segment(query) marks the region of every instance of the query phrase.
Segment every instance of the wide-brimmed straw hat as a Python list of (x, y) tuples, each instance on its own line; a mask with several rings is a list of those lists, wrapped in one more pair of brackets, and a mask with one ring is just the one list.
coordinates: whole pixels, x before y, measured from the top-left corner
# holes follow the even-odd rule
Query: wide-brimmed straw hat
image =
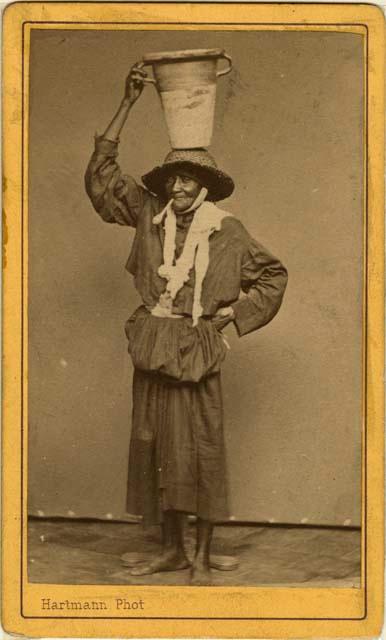
[(158, 166), (142, 177), (142, 181), (149, 190), (158, 195), (165, 196), (165, 181), (171, 174), (177, 171), (186, 171), (194, 177), (204, 186), (208, 189), (208, 194), (207, 199), (211, 201), (220, 201), (230, 196), (234, 189), (234, 183), (231, 177), (217, 167), (215, 160), (206, 149), (195, 148), (197, 149), (184, 149), (172, 150), (166, 157), (162, 166)]

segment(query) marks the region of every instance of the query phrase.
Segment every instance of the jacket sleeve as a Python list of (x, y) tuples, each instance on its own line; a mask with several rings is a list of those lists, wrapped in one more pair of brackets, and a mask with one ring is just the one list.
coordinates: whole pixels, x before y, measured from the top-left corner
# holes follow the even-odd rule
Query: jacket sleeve
[(114, 223), (136, 227), (138, 218), (147, 202), (154, 200), (153, 207), (158, 199), (144, 188), (137, 184), (133, 178), (122, 174), (117, 162), (118, 150), (118, 142), (111, 141), (102, 137), (95, 137), (95, 149), (88, 164), (85, 176), (85, 188), (94, 208), (105, 222)]
[(235, 313), (234, 323), (240, 337), (265, 325), (271, 321), (279, 310), (287, 284), (287, 271), (280, 261), (267, 251), (262, 245), (251, 239), (251, 242), (243, 258), (241, 269), (241, 289), (246, 295), (242, 297), (232, 305)]

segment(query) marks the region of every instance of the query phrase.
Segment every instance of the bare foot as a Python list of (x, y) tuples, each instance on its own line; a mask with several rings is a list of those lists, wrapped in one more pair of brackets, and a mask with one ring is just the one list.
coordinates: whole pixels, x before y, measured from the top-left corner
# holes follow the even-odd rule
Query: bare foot
[(130, 575), (136, 576), (147, 575), (160, 572), (182, 570), (190, 567), (190, 563), (184, 554), (174, 551), (163, 552), (161, 555), (150, 562), (141, 564), (135, 567), (130, 570)]
[(193, 564), (191, 568), (190, 575), (190, 585), (195, 586), (210, 586), (212, 583), (212, 577), (211, 573), (210, 568), (202, 564)]

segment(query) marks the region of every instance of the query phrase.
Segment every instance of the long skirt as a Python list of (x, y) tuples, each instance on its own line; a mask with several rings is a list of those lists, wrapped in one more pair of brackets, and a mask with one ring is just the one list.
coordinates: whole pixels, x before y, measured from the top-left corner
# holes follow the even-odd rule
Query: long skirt
[(133, 383), (133, 414), (129, 461), (127, 513), (141, 515), (145, 524), (162, 522), (164, 510), (172, 509), (188, 513), (213, 522), (227, 520), (229, 516), (227, 502), (227, 480), (226, 476), (223, 425), (223, 408), (220, 373), (214, 373), (197, 382), (179, 382), (157, 373), (135, 369)]

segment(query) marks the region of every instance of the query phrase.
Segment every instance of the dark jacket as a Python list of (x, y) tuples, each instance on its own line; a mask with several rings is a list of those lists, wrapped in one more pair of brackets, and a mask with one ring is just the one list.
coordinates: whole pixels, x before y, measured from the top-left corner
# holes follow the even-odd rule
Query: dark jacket
[[(223, 219), (221, 229), (213, 232), (209, 239), (210, 257), (208, 269), (204, 280), (201, 301), (204, 316), (212, 317), (220, 307), (232, 305), (235, 312), (235, 322), (239, 335), (244, 335), (265, 325), (275, 316), (280, 307), (287, 282), (287, 272), (282, 263), (250, 236), (240, 221), (232, 216)], [(95, 209), (104, 221), (135, 227), (136, 233), (126, 268), (134, 277), (136, 287), (146, 307), (151, 308), (155, 306), (165, 289), (166, 281), (158, 275), (158, 269), (163, 261), (163, 242), (164, 232), (162, 226), (153, 224), (153, 218), (161, 210), (165, 203), (135, 182), (133, 178), (123, 175), (117, 162), (117, 143), (101, 138), (97, 138), (94, 152), (90, 160), (85, 176), (86, 190)], [(178, 293), (173, 303), (173, 313), (191, 315), (192, 310), (194, 283), (194, 269), (192, 269), (189, 280)]]

